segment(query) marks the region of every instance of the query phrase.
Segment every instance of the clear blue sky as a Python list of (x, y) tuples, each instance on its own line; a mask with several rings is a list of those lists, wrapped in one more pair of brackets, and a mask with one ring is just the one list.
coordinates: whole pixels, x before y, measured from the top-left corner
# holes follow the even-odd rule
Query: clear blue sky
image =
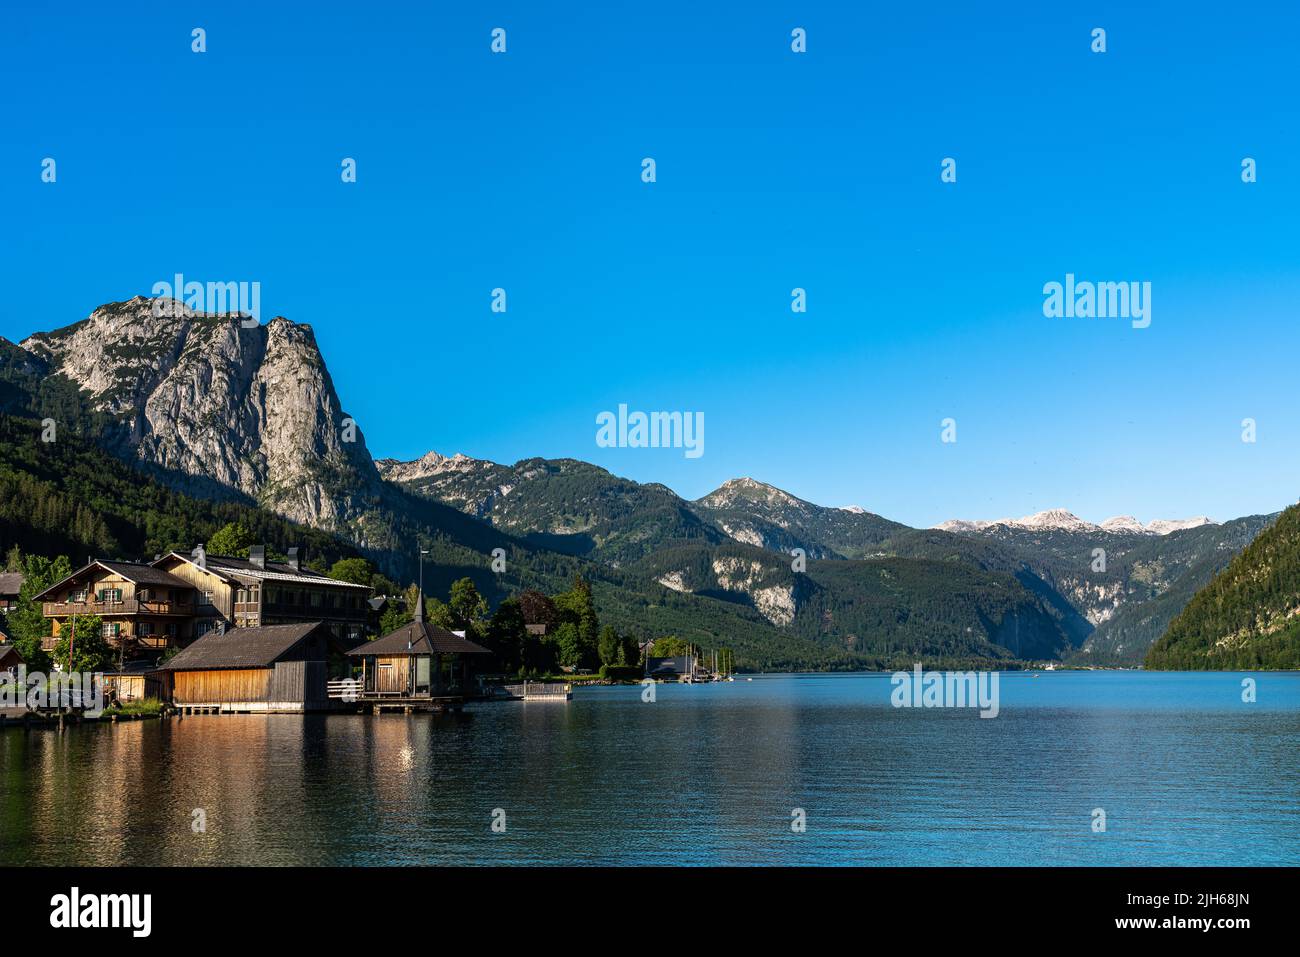
[[(130, 298), (181, 271), (190, 279), (260, 281), (263, 311), (313, 325), (340, 394), (376, 456), (414, 457), (431, 448), (509, 462), (532, 455), (578, 457), (695, 498), (732, 476), (751, 475), (825, 505), (854, 503), (914, 525), (1066, 507), (1091, 520), (1131, 511), (1143, 520), (1206, 513), (1218, 519), (1281, 508), (1300, 495), (1300, 431), (1295, 370), (1300, 339), (1300, 136), (1295, 8), (1167, 3), (688, 4), (165, 3), (6, 5), (0, 37), (0, 198), (4, 239), (0, 334), (14, 340), (82, 318), (100, 303)], [(1042, 285), (1070, 272), (1082, 279), (1152, 282), (1153, 324), (1141, 331), (1122, 320), (1044, 319)], [(704, 412), (706, 453), (595, 447), (595, 414), (618, 406)], [(508, 30), (505, 56), (488, 51), (492, 27)], [(358, 183), (340, 183), (342, 157), (357, 158)], [(958, 443), (939, 442), (941, 418), (957, 419)], [(794, 286), (808, 289), (808, 314), (789, 311)], [(491, 288), (509, 293), (507, 314), (489, 312)], [(940, 183), (940, 160), (957, 159), (958, 183)], [(808, 53), (790, 52), (790, 29), (807, 29)], [(40, 183), (43, 157), (57, 158), (58, 183)], [(1259, 183), (1241, 183), (1240, 161), (1257, 159)], [(1240, 442), (1242, 418), (1258, 420), (1258, 443)], [(1090, 53), (1090, 30), (1107, 29), (1107, 53)], [(190, 52), (193, 27), (206, 28), (208, 53)], [(657, 160), (658, 183), (641, 183), (641, 159)]]

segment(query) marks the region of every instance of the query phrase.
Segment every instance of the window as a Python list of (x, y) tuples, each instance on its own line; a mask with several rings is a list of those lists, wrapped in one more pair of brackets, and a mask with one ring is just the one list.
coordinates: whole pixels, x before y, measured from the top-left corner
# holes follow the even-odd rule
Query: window
[(104, 603), (117, 603), (122, 601), (122, 589), (119, 587), (106, 587), (100, 589), (97, 593), (97, 601)]
[(88, 587), (82, 586), (69, 591), (67, 598), (68, 602), (73, 603), (83, 603), (87, 600), (89, 592)]
[(310, 592), (310, 604), (314, 607), (319, 607), (322, 603), (322, 594), (317, 591)]
[(213, 592), (209, 590), (204, 590), (199, 592), (199, 603), (204, 606), (213, 606)]
[(143, 620), (137, 623), (136, 630), (137, 635), (152, 635), (154, 632), (154, 627), (152, 622)]
[(102, 624), (101, 633), (102, 637), (109, 638), (116, 638), (120, 636), (121, 631), (121, 627), (120, 623), (114, 622), (106, 622)]
[(201, 637), (211, 632), (214, 626), (214, 623), (210, 621), (202, 621), (195, 624), (195, 631), (196, 637)]

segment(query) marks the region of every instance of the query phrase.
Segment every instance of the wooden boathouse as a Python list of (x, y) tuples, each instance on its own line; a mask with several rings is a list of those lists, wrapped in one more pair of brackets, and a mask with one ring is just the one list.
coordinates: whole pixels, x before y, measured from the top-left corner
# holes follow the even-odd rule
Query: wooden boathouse
[(384, 636), (349, 651), (348, 655), (361, 663), (362, 675), (345, 691), (333, 691), (332, 695), (373, 709), (376, 714), (387, 709), (408, 711), (427, 710), (459, 710), (470, 693), (469, 664), (472, 656), (489, 655), (488, 650), (458, 634), (425, 621), (423, 594), (419, 594), (413, 621)]
[(326, 689), (329, 630), (324, 622), (237, 628), (220, 633), (211, 633), (194, 642), (161, 666), (160, 671), (170, 677), (172, 703), (183, 712), (198, 713), (293, 713), (331, 709)]

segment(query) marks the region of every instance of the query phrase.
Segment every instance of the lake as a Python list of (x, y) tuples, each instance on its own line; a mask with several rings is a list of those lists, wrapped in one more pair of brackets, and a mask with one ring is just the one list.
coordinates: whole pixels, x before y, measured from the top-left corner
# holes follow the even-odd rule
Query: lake
[[(1300, 865), (1300, 673), (1258, 673), (1256, 703), (1242, 702), (1242, 675), (1225, 673), (1045, 672), (1001, 675), (999, 716), (984, 720), (972, 709), (892, 708), (889, 675), (784, 675), (708, 685), (660, 685), (655, 703), (643, 703), (640, 686), (578, 689), (570, 702), (482, 702), (462, 719), (424, 716), (206, 716), (82, 725), (66, 730), (0, 730), (0, 864), (76, 865), (697, 864), (966, 865)], [(1094, 832), (1094, 808), (1105, 812), (1105, 832)], [(206, 831), (194, 832), (195, 810), (205, 815)], [(801, 808), (804, 831), (791, 830)]]

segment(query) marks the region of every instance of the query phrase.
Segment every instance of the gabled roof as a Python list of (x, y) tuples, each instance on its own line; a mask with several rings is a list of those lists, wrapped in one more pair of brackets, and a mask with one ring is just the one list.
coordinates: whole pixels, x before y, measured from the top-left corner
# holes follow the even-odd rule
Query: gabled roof
[[(21, 654), (17, 649), (15, 645), (6, 643), (0, 643), (0, 667), (9, 667), (13, 665), (15, 658), (17, 663), (21, 663), (25, 661)], [(8, 658), (10, 663), (5, 663)]]
[[(372, 591), (371, 587), (335, 579), (313, 570), (302, 567), (296, 570), (288, 563), (265, 561), (265, 568), (260, 568), (246, 558), (208, 554), (205, 559), (206, 565), (205, 570), (225, 580), (235, 578), (257, 580), (288, 581), (367, 591)], [(175, 557), (198, 567), (192, 557), (173, 552), (158, 559), (154, 564)]]
[(48, 596), (65, 588), (91, 569), (100, 568), (118, 575), (138, 585), (156, 585), (164, 587), (183, 589), (193, 589), (192, 584), (161, 569), (155, 568), (152, 564), (121, 561), (112, 561), (95, 559), (35, 597), (36, 600), (41, 600)]
[(230, 629), (221, 634), (211, 633), (197, 640), (161, 666), (158, 670), (167, 671), (215, 670), (266, 668), (283, 658), (299, 644), (324, 625), (321, 621), (294, 624)]
[(422, 621), (414, 621), (384, 636), (362, 645), (347, 652), (352, 656), (379, 655), (390, 656), (441, 654), (489, 654), (488, 650), (477, 644), (438, 626)]
[(0, 596), (17, 596), (24, 580), (24, 575), (19, 572), (5, 572), (0, 574)]

